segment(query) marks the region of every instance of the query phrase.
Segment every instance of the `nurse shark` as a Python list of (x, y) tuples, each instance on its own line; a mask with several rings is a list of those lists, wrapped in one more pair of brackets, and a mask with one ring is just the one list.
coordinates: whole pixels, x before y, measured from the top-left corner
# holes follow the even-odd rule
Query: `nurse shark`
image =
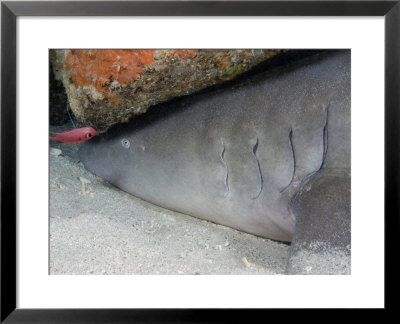
[(311, 255), (318, 255), (323, 262), (338, 254), (341, 262), (333, 262), (331, 273), (350, 273), (350, 244), (351, 120), (350, 116), (351, 90), (351, 50), (340, 50), (321, 53), (276, 68), (222, 88), (185, 97), (162, 104), (146, 114), (111, 129), (106, 133), (81, 146), (79, 155), (86, 168), (122, 190), (159, 206), (227, 226), (262, 237), (292, 243), (287, 273), (318, 273), (318, 266), (308, 264)]

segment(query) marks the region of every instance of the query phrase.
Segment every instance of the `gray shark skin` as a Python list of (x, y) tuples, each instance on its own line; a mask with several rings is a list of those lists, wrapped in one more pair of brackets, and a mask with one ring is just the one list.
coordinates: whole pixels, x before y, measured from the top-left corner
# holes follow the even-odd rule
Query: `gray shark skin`
[(322, 257), (339, 255), (340, 263), (336, 262), (328, 273), (349, 273), (350, 243), (350, 153), (351, 146), (350, 129), (350, 51), (344, 50), (317, 55), (259, 75), (248, 81), (222, 89), (183, 98), (159, 106), (157, 118), (143, 117), (112, 129), (107, 133), (82, 145), (79, 155), (86, 168), (126, 192), (162, 207), (231, 227), (258, 236), (292, 243), (288, 273), (327, 273), (315, 265), (309, 265), (308, 253)]

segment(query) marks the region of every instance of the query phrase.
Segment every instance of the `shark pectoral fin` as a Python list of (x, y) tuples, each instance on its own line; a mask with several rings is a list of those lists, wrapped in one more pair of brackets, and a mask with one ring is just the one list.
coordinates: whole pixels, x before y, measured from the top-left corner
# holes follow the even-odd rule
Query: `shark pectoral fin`
[(304, 184), (298, 194), (293, 198), (291, 208), (296, 218), (295, 231), (291, 247), (287, 270), (287, 274), (348, 274), (350, 270), (350, 251), (351, 237), (350, 228), (351, 224), (350, 203), (350, 178), (345, 174), (333, 174), (323, 168), (308, 183)]

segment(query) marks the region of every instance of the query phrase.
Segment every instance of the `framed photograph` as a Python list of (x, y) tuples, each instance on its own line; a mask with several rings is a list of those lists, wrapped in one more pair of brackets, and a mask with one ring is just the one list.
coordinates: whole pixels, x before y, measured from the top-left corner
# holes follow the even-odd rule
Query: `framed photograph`
[(398, 218), (400, 5), (398, 1), (103, 1), (58, 1), (36, 2), (3, 1), (1, 5), (1, 189), (1, 321), (6, 323), (29, 322), (133, 322), (204, 321), (223, 322), (234, 320), (237, 310), (259, 312), (274, 308), (390, 308), (393, 302), (389, 297), (395, 279), (390, 252), (399, 231)]

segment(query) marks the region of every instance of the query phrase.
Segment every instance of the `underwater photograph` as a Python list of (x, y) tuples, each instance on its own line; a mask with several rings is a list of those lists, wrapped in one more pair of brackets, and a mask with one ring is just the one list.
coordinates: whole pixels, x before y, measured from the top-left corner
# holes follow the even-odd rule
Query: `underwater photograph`
[(351, 274), (351, 50), (289, 49), (49, 49), (49, 275), (202, 275)]

